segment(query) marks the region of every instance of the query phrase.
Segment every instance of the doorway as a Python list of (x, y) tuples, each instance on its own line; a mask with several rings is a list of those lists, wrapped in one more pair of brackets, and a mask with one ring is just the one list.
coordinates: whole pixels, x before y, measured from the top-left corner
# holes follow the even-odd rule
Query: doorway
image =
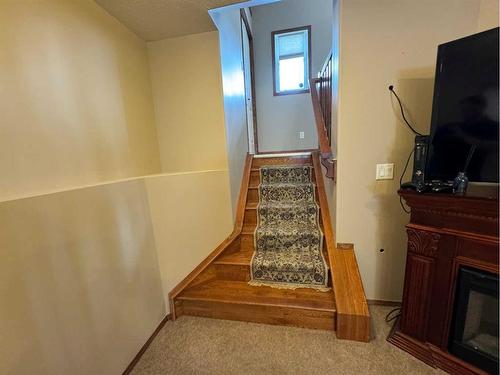
[(241, 30), (242, 42), (243, 60), (244, 80), (245, 92), (246, 114), (248, 137), (248, 149), (250, 154), (258, 154), (258, 139), (257, 134), (256, 111), (255, 89), (254, 74), (254, 63), (253, 44), (252, 31), (250, 25), (248, 12), (250, 12), (249, 8), (240, 10), (241, 20)]

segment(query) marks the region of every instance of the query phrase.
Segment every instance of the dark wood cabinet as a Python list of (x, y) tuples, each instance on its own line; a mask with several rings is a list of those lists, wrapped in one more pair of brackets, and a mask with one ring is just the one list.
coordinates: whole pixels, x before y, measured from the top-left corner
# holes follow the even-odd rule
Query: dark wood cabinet
[(447, 372), (461, 374), (480, 374), (485, 373), (449, 353), (448, 347), (458, 273), (461, 267), (468, 267), (498, 274), (499, 266), (498, 190), (488, 191), (481, 190), (464, 196), (456, 196), (449, 194), (421, 194), (411, 191), (400, 191), (399, 193), (411, 208), (411, 218), (407, 228), (407, 256), (401, 315), (387, 340), (432, 366), (441, 368)]

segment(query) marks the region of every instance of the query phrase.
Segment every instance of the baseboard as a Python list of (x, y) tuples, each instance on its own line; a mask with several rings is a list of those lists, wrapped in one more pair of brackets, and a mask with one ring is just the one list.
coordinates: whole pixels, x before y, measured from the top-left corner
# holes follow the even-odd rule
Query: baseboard
[(123, 373), (123, 375), (127, 375), (130, 374), (133, 369), (149, 346), (168, 320), (171, 320), (171, 314), (167, 314), (162, 320), (154, 331), (146, 342), (141, 348), (134, 358), (132, 360)]
[(367, 299), (368, 306), (369, 305), (390, 306), (394, 306), (396, 307), (401, 306), (401, 301), (395, 301), (383, 300), (371, 299)]

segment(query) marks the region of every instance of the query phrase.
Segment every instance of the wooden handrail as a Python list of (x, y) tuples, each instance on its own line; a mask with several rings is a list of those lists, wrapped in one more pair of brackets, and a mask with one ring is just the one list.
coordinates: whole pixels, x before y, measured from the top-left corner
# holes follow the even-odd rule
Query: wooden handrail
[(316, 127), (318, 136), (319, 148), (321, 155), (321, 163), (326, 169), (326, 177), (333, 179), (335, 179), (335, 161), (333, 158), (333, 154), (330, 146), (330, 142), (321, 107), (317, 87), (317, 83), (321, 82), (321, 78), (310, 78), (310, 90)]
[(332, 93), (334, 68), (333, 51), (330, 51), (318, 75), (318, 78), (310, 78), (310, 91), (318, 137), (319, 149), (321, 153), (321, 163), (326, 169), (326, 177), (335, 180), (335, 172), (336, 162), (333, 157), (332, 148), (331, 150), (332, 142), (331, 126), (332, 124)]
[(317, 88), (317, 84), (322, 80), (319, 78), (310, 78), (310, 89), (313, 108), (318, 136), (319, 145), (319, 149), (323, 158), (323, 155), (327, 156), (332, 154), (325, 124), (323, 116), (318, 93)]

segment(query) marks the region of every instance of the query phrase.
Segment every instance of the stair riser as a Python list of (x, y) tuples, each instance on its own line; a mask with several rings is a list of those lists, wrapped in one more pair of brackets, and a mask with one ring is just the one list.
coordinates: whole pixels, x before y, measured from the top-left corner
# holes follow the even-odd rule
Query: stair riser
[[(218, 280), (237, 281), (247, 282), (250, 281), (250, 265), (222, 264), (215, 264), (211, 267), (213, 267), (215, 271), (216, 277)], [(330, 270), (328, 272), (328, 287), (332, 287), (332, 278)], [(322, 255), (327, 259), (327, 253)]]
[(252, 210), (246, 210), (245, 215), (244, 221), (244, 225), (255, 224), (256, 224), (257, 220), (257, 211), (254, 209), (250, 209)]
[(182, 306), (179, 310), (185, 315), (197, 316), (221, 319), (279, 325), (293, 326), (316, 329), (334, 330), (336, 325), (335, 318), (336, 320), (335, 312), (321, 311), (299, 308), (264, 305), (240, 304), (216, 301), (188, 300), (182, 300)]
[[(243, 235), (250, 235), (251, 233), (252, 237), (254, 235), (257, 224), (254, 222), (245, 222), (244, 225), (244, 229), (246, 233)], [(324, 234), (324, 227), (321, 218), (320, 219), (319, 224), (322, 231)]]
[[(245, 213), (244, 222), (244, 224), (245, 226), (254, 225), (257, 223), (257, 210), (255, 209), (247, 209)], [(320, 224), (321, 226), (321, 216), (319, 216)], [(319, 213), (319, 208), (318, 211)]]
[(241, 251), (250, 251), (254, 252), (255, 250), (254, 239), (254, 235), (252, 234), (243, 234), (240, 236), (241, 244)]
[(310, 156), (305, 157), (303, 156), (297, 156), (293, 157), (287, 157), (265, 158), (253, 158), (252, 168), (257, 168), (264, 165), (288, 165), (286, 164), (293, 165), (312, 165), (312, 161)]
[[(250, 181), (249, 186), (258, 186), (260, 183), (260, 173), (258, 170), (254, 170), (253, 172), (252, 170), (250, 177)], [(315, 183), (315, 176), (313, 172), (312, 177), (312, 182)]]
[(259, 201), (258, 192), (258, 190), (256, 189), (248, 189), (247, 198), (247, 205), (249, 204), (256, 203)]
[(226, 248), (225, 253), (227, 254), (232, 253), (239, 252), (241, 247), (241, 243), (239, 238), (237, 238)]
[[(249, 188), (247, 194), (247, 205), (250, 204), (255, 204), (259, 202), (259, 195), (258, 191), (257, 186), (254, 186), (254, 188)], [(315, 188), (315, 192), (316, 202), (319, 206), (318, 196), (318, 193), (317, 188)]]
[(246, 282), (250, 281), (250, 267), (247, 265), (236, 265), (220, 264), (216, 264), (215, 266), (217, 274), (217, 278), (220, 280), (237, 281), (241, 281)]

